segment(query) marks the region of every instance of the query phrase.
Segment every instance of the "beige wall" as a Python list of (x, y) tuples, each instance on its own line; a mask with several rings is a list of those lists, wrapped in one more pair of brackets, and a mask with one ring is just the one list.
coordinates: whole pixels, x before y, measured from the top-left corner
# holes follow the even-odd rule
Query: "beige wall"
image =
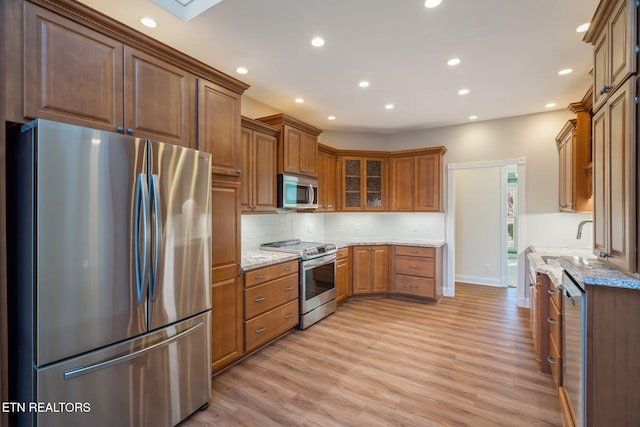
[(280, 112), (248, 96), (244, 95), (243, 94), (241, 102), (241, 115), (253, 119), (263, 117), (279, 113)]

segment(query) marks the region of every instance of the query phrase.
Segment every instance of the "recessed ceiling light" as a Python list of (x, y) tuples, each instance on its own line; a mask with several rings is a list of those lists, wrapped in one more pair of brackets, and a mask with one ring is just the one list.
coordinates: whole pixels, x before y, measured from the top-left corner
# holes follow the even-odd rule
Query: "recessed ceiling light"
[(243, 67), (238, 67), (237, 69), (236, 67), (236, 72), (240, 74), (247, 74), (248, 72), (247, 68)]
[(449, 60), (448, 60), (447, 64), (450, 66), (454, 66), (460, 64), (461, 60), (458, 58), (453, 58)]
[(328, 120), (334, 120), (337, 118), (334, 116), (328, 116)]
[(147, 17), (144, 17), (140, 19), (140, 22), (145, 26), (149, 28), (153, 28), (157, 27), (157, 25), (156, 21), (151, 18)]
[(358, 84), (359, 87), (364, 88), (368, 87), (371, 84), (367, 81), (360, 81)]
[(569, 68), (565, 68), (567, 69), (563, 69), (558, 72), (559, 75), (565, 75), (569, 74), (573, 72), (573, 69)]
[(554, 102), (550, 103), (549, 103), (545, 105), (545, 108), (552, 108), (556, 106), (556, 103), (552, 103)]
[(394, 108), (395, 107), (394, 104), (386, 104), (385, 107), (385, 109), (390, 110)]
[(425, 4), (424, 2), (425, 7), (429, 8), (433, 8), (438, 6), (441, 2), (441, 0), (425, 0)]
[(465, 95), (469, 93), (470, 92), (469, 89), (462, 89), (458, 91), (458, 94), (461, 95)]
[(324, 45), (325, 43), (324, 39), (320, 37), (316, 37), (312, 39), (311, 44), (316, 47), (320, 47)]
[(299, 104), (304, 102), (304, 99), (302, 98), (295, 98), (295, 103), (299, 103)]
[(583, 24), (582, 24), (576, 28), (576, 32), (581, 33), (586, 32), (588, 29), (590, 25), (590, 23), (585, 23)]
[(479, 117), (476, 115), (472, 115), (468, 117), (470, 118), (468, 119), (473, 120), (475, 120)]

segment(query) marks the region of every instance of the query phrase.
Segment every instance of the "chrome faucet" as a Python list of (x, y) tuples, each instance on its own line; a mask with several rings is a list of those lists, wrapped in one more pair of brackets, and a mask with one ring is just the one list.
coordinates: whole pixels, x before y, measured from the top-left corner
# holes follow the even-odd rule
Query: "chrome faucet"
[(582, 230), (583, 226), (587, 223), (591, 223), (594, 221), (592, 220), (584, 220), (580, 222), (578, 226), (578, 230), (577, 232), (576, 239), (581, 239), (582, 234)]

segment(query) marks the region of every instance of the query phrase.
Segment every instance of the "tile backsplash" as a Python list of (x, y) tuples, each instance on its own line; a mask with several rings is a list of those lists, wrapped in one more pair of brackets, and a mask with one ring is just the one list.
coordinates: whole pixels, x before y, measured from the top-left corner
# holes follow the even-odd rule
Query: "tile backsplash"
[(242, 251), (259, 249), (260, 244), (297, 238), (308, 241), (320, 241), (333, 238), (396, 238), (419, 239), (433, 239), (444, 240), (445, 220), (444, 214), (440, 213), (343, 213), (291, 213), (252, 215), (242, 215)]

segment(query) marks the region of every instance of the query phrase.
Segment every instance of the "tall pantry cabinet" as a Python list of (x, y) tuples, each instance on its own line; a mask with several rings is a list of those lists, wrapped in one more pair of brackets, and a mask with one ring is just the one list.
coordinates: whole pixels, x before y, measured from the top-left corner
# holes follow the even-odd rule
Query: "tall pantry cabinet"
[(637, 247), (638, 237), (638, 178), (637, 121), (638, 117), (637, 98), (637, 8), (635, 0), (603, 0), (599, 4), (584, 41), (594, 45), (593, 92), (593, 116), (592, 121), (593, 143), (593, 208), (594, 230), (594, 254), (623, 270), (637, 274), (639, 261)]

